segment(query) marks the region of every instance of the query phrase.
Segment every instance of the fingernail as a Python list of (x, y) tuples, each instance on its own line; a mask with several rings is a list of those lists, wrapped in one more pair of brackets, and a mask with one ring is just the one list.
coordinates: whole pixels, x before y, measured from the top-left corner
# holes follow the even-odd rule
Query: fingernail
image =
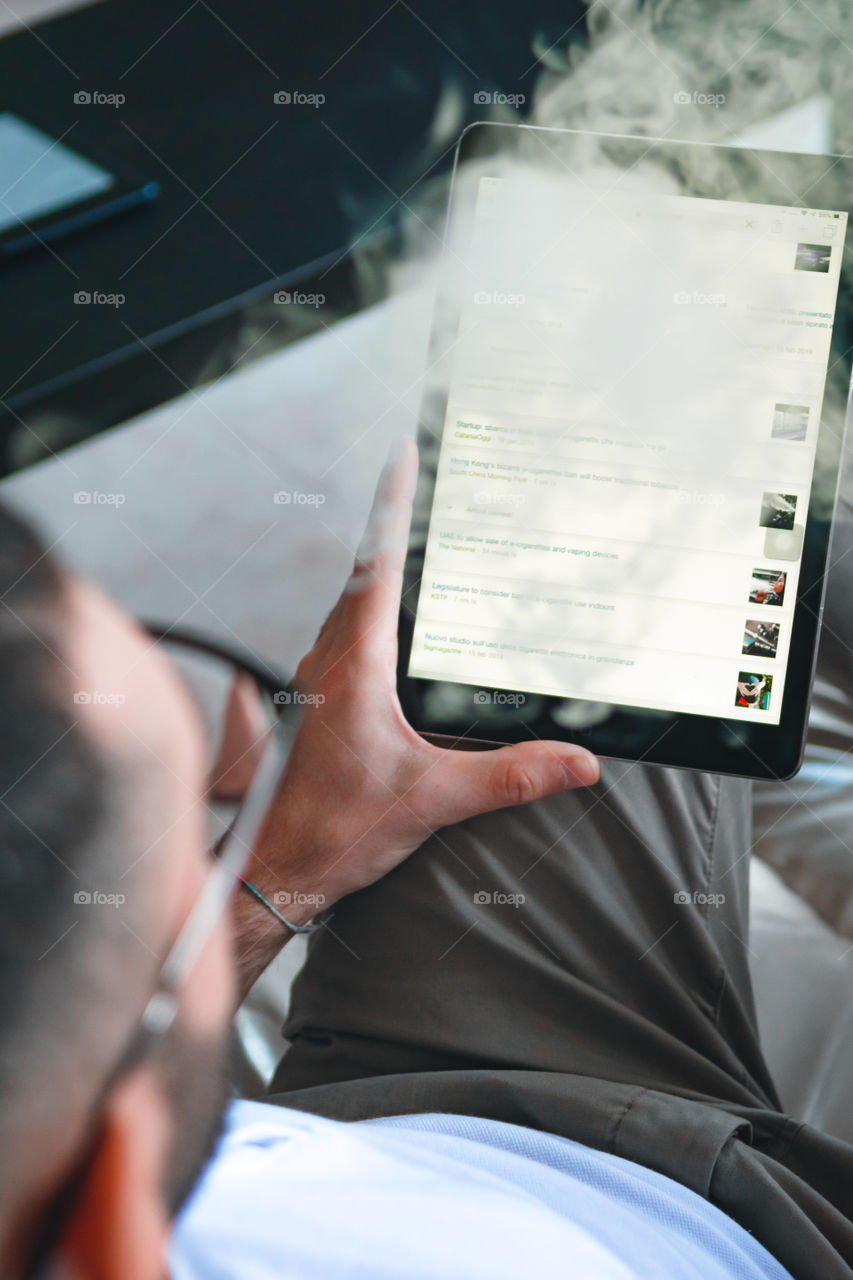
[(564, 768), (571, 783), (579, 782), (583, 785), (591, 785), (598, 781), (600, 773), (599, 763), (597, 759), (592, 753), (582, 750), (564, 762)]

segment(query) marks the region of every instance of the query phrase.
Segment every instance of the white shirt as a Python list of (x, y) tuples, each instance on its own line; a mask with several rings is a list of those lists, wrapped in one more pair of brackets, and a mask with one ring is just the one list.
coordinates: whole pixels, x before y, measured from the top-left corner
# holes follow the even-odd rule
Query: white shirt
[(177, 1224), (170, 1255), (173, 1280), (445, 1280), (544, 1280), (566, 1276), (595, 1280), (790, 1280), (789, 1273), (735, 1221), (678, 1183), (624, 1159), (520, 1126), (457, 1116), (411, 1116), (357, 1123), (337, 1122), (265, 1103), (233, 1103), (219, 1148)]

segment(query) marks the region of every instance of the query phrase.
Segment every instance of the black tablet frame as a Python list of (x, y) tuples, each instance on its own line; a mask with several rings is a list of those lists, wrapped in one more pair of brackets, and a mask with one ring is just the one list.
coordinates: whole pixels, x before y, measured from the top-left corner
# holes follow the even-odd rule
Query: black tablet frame
[[(823, 604), (832, 515), (814, 502), (817, 476), (835, 474), (835, 504), (844, 443), (838, 431), (828, 426), (826, 406), (819, 429), (810, 507), (806, 524), (780, 724), (774, 725), (689, 713), (672, 713), (614, 704), (606, 720), (569, 730), (554, 722), (549, 711), (566, 698), (514, 690), (524, 696), (523, 710), (499, 719), (476, 713), (478, 693), (488, 687), (407, 675), (419, 594), (423, 531), (413, 530), (406, 565), (399, 626), (398, 691), (404, 714), (418, 733), (449, 746), (467, 747), (545, 739), (575, 742), (602, 756), (753, 778), (791, 779), (802, 763)], [(844, 247), (829, 364), (838, 387), (843, 383), (849, 421), (850, 349), (853, 338), (839, 321), (844, 293), (853, 294), (853, 157), (753, 150), (721, 144), (609, 134), (596, 136), (612, 155), (651, 154), (682, 173), (691, 169), (681, 148), (714, 148), (737, 194), (686, 186), (683, 194), (850, 212)], [(541, 135), (541, 154), (559, 147), (561, 136), (582, 139), (580, 131), (482, 123), (469, 126), (458, 142), (448, 212), (448, 229), (451, 223), (456, 175), (461, 164), (537, 145), (536, 135)], [(418, 436), (421, 453), (420, 493), (431, 507), (437, 434), (431, 423), (443, 426), (447, 400), (446, 388), (422, 414)], [(435, 686), (452, 687), (457, 705), (470, 697), (471, 715), (444, 713), (439, 720), (429, 712)], [(439, 296), (431, 362), (442, 333), (447, 334), (449, 300)], [(760, 171), (762, 183), (775, 183), (773, 190), (749, 195), (749, 174)]]

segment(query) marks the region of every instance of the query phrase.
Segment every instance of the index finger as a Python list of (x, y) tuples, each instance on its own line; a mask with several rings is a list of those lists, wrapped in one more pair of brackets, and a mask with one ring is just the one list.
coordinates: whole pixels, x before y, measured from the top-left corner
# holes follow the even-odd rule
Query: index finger
[(346, 594), (370, 594), (375, 592), (378, 597), (398, 599), (401, 591), (418, 469), (418, 452), (414, 439), (401, 435), (394, 440), (378, 481), (370, 514), (356, 553), (353, 570), (345, 589)]

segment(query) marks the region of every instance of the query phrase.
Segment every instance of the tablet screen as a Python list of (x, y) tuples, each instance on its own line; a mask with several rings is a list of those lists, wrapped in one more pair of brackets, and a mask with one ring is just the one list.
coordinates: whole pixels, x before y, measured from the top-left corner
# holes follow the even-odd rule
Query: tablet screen
[(845, 210), (651, 193), (643, 186), (519, 170), (478, 174), (463, 237), (450, 245), (458, 314), (434, 493), (408, 664), (409, 676), (483, 687), (491, 699), (510, 689), (662, 711), (780, 723), (805, 529), (810, 501), (847, 218)]
[(82, 155), (12, 113), (0, 113), (0, 173), (4, 184), (0, 201), (0, 232), (90, 198), (109, 189), (116, 183), (113, 175)]

